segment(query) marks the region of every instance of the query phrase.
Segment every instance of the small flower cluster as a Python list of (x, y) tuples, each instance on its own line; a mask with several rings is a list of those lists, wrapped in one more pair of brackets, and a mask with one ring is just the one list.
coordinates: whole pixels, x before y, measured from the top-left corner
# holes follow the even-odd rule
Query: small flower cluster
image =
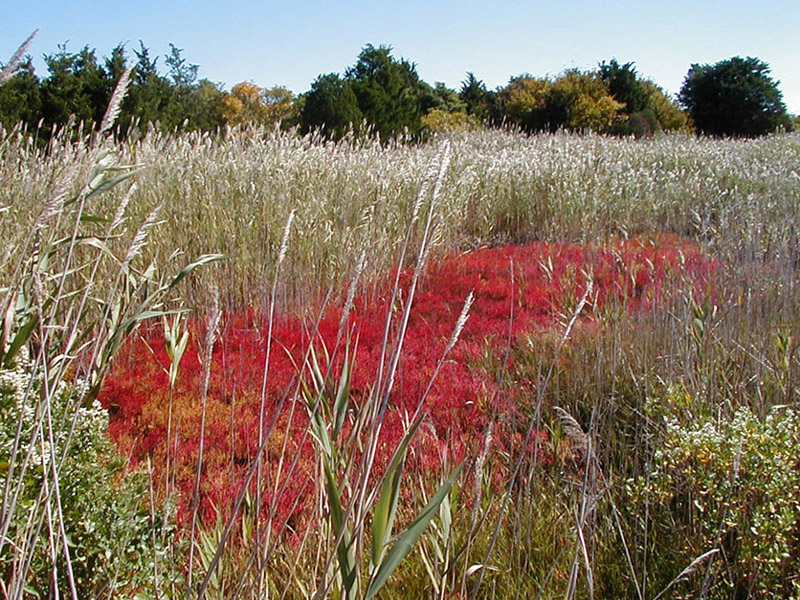
[(719, 548), (732, 586), (743, 586), (767, 597), (779, 590), (782, 597), (797, 597), (798, 589), (800, 545), (797, 534), (800, 523), (800, 468), (797, 450), (800, 446), (800, 412), (785, 406), (776, 406), (770, 410), (765, 419), (760, 419), (744, 406), (730, 416), (708, 417), (687, 424), (675, 415), (665, 419), (665, 438), (655, 457), (655, 469), (647, 483), (632, 484), (634, 496), (648, 494), (659, 498), (664, 505), (674, 507), (669, 518), (679, 535), (686, 536), (687, 556), (696, 551), (696, 543), (699, 538), (705, 548)]
[[(119, 579), (119, 587), (147, 575), (143, 565), (152, 560), (154, 536), (149, 513), (150, 505), (145, 503), (146, 478), (140, 473), (127, 473), (108, 436), (109, 415), (98, 399), (87, 404), (88, 384), (84, 381), (61, 381), (54, 388), (44, 391), (42, 370), (23, 347), (13, 364), (0, 369), (0, 461), (0, 484), (12, 491), (4, 516), (9, 518), (8, 540), (38, 538), (27, 554), (23, 552), (4, 552), (0, 557), (0, 570), (12, 573), (23, 559), (32, 561), (27, 582), (32, 594), (45, 595), (52, 586), (53, 571), (49, 558), (48, 532), (46, 527), (37, 534), (37, 522), (42, 523), (55, 509), (42, 493), (43, 482), (52, 483), (54, 467), (58, 469), (58, 510), (63, 518), (65, 532), (71, 543), (70, 555), (74, 582), (80, 595), (85, 596)], [(67, 582), (62, 571), (59, 575), (59, 586), (66, 588)], [(162, 525), (160, 521), (154, 525), (160, 530)]]
[[(23, 456), (30, 450), (32, 464), (41, 469), (47, 468), (51, 455), (50, 436), (42, 432), (34, 436), (37, 419), (44, 419), (41, 411), (45, 408), (40, 401), (41, 382), (35, 377), (33, 364), (27, 355), (27, 349), (23, 348), (19, 356), (9, 368), (0, 368), (0, 408), (7, 417), (0, 421), (0, 460), (7, 460), (14, 448), (19, 427), (19, 443), (16, 449), (18, 455)], [(77, 403), (84, 396), (89, 387), (86, 382), (80, 380), (75, 382), (60, 381), (56, 389), (52, 390), (48, 399), (51, 414), (50, 421), (61, 423), (65, 419), (74, 419), (74, 430), (71, 439), (72, 447), (80, 448), (104, 439), (109, 423), (108, 412), (97, 399), (89, 406), (82, 406)], [(56, 447), (55, 456), (60, 454), (68, 438), (69, 428), (58, 427), (53, 433), (52, 437)]]

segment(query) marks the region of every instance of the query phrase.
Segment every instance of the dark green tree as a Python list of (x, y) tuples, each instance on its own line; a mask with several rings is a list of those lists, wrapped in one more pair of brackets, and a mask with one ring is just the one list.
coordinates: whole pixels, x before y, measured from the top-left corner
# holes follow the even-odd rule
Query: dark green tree
[[(160, 104), (159, 119), (164, 129), (211, 130), (222, 125), (221, 104), (224, 94), (219, 85), (205, 79), (198, 81), (199, 65), (188, 63), (182, 54), (183, 50), (170, 43), (170, 51), (164, 59), (168, 71), (166, 80), (168, 85), (166, 96)], [(154, 81), (160, 87), (164, 86), (161, 82)]]
[(705, 134), (750, 137), (766, 134), (784, 127), (791, 130), (791, 122), (776, 82), (770, 77), (768, 64), (756, 58), (735, 57), (710, 65), (692, 64), (679, 95), (679, 100), (690, 114), (698, 131)]
[(45, 56), (45, 62), (48, 67), (49, 75), (42, 83), (41, 89), (42, 103), (42, 116), (46, 126), (50, 127), (65, 124), (73, 114), (78, 121), (98, 123), (102, 120), (114, 82), (97, 60), (94, 50), (85, 47), (78, 53), (67, 53), (66, 46), (61, 45), (57, 54)]
[(196, 82), (199, 69), (199, 65), (187, 63), (186, 59), (182, 55), (183, 49), (177, 48), (174, 44), (170, 43), (170, 52), (165, 59), (166, 66), (168, 67), (168, 76), (171, 78), (174, 85), (179, 88), (186, 88), (190, 87)]
[(362, 122), (364, 117), (358, 105), (358, 101), (353, 91), (351, 81), (342, 78), (336, 73), (319, 76), (313, 83), (310, 91), (304, 95), (302, 102), (301, 123), (301, 129), (305, 134), (313, 130), (318, 130), (328, 138), (339, 139), (352, 128), (357, 132)]
[(124, 45), (120, 44), (113, 48), (110, 56), (104, 59), (104, 70), (107, 78), (112, 84), (112, 88), (120, 78), (127, 66), (128, 61), (125, 51)]
[(599, 65), (598, 74), (607, 87), (611, 95), (616, 101), (624, 104), (621, 117), (610, 130), (614, 133), (624, 135), (648, 136), (660, 130), (661, 126), (653, 107), (651, 97), (631, 62), (620, 65), (616, 59), (612, 59), (609, 63), (604, 62)]
[[(123, 104), (123, 114), (119, 120), (124, 128), (134, 122), (142, 125), (162, 120), (172, 95), (172, 86), (167, 78), (159, 74), (157, 65), (158, 57), (151, 58), (149, 50), (140, 39), (140, 48), (134, 51), (137, 60), (133, 69), (130, 88)], [(170, 123), (174, 127), (178, 123)]]
[(188, 129), (209, 131), (214, 130), (223, 125), (221, 104), (225, 94), (219, 85), (207, 79), (202, 79), (190, 88), (183, 104), (183, 113)]
[(427, 87), (430, 91), (430, 97), (423, 96), (423, 108), (426, 113), (434, 108), (448, 113), (463, 112), (467, 111), (467, 105), (456, 91), (447, 87), (443, 82), (436, 82), (433, 88)]
[(30, 58), (20, 64), (19, 71), (0, 88), (0, 123), (4, 128), (9, 129), (22, 122), (30, 126), (36, 126), (41, 116), (41, 105), (40, 82), (34, 71)]
[(486, 85), (471, 72), (467, 72), (467, 78), (462, 83), (459, 96), (466, 106), (466, 112), (470, 115), (475, 116), (482, 120), (490, 116), (491, 92), (487, 91)]
[(598, 70), (600, 77), (607, 86), (612, 97), (617, 101), (626, 104), (622, 111), (629, 115), (643, 111), (650, 108), (650, 97), (640, 80), (632, 62), (620, 65), (616, 59), (612, 59), (609, 63), (601, 63)]
[(414, 64), (402, 59), (397, 61), (391, 54), (391, 48), (387, 46), (374, 47), (370, 44), (365, 47), (359, 55), (357, 63), (346, 72), (346, 79), (350, 82), (361, 112), (372, 129), (384, 141), (405, 132), (415, 135), (421, 134), (423, 128), (421, 118), (425, 111), (423, 99), (429, 96), (430, 87), (420, 80)]

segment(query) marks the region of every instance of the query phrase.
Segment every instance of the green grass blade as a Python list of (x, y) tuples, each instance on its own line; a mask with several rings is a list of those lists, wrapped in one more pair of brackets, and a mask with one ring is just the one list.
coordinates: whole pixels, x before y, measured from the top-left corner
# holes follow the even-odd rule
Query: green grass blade
[(337, 438), (344, 424), (346, 416), (349, 396), (351, 376), (354, 365), (356, 351), (353, 352), (354, 357), (352, 362), (350, 358), (350, 349), (348, 344), (345, 349), (345, 355), (340, 378), (333, 407), (333, 429), (332, 438)]
[(7, 351), (3, 357), (3, 364), (4, 368), (11, 368), (14, 359), (21, 348), (28, 340), (39, 323), (38, 314), (32, 313), (29, 318), (16, 332), (9, 346)]
[(201, 256), (193, 262), (182, 269), (167, 286), (167, 290), (174, 288), (179, 282), (198, 267), (207, 264), (218, 261), (224, 260), (228, 257), (222, 254), (207, 254)]
[(344, 590), (347, 598), (351, 598), (357, 583), (354, 554), (351, 535), (344, 522), (344, 514), (336, 481), (328, 457), (323, 458), (329, 506), (334, 533), (337, 537), (341, 534), (341, 540), (336, 550)]
[(388, 540), (391, 536), (401, 484), (403, 466), (408, 445), (421, 424), (421, 420), (419, 417), (411, 426), (404, 436), (386, 472), (380, 495), (373, 514), (372, 531), (372, 563), (376, 567), (381, 563)]
[(442, 485), (422, 510), (418, 516), (398, 538), (394, 545), (382, 562), (365, 595), (365, 600), (369, 600), (374, 597), (387, 581), (393, 572), (411, 550), (438, 510), (440, 504), (447, 497), (464, 464), (458, 466)]

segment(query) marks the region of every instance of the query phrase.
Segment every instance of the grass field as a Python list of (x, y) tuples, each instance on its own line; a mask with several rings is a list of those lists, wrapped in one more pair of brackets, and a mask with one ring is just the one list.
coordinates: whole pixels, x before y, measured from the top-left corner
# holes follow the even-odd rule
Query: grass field
[(798, 405), (800, 135), (787, 134), (746, 141), (667, 136), (639, 140), (568, 134), (528, 136), (494, 129), (440, 137), (420, 146), (349, 139), (337, 144), (280, 131), (232, 130), (220, 136), (147, 132), (123, 142), (65, 131), (43, 149), (18, 130), (0, 136), (0, 275), (2, 298), (0, 590), (9, 598), (58, 597), (359, 598), (780, 598), (800, 596), (800, 435)]

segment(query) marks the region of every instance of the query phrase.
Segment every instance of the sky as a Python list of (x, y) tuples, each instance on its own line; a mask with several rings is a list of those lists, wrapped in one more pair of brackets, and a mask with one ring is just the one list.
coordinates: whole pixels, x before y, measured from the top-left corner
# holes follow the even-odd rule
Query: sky
[(0, 61), (6, 62), (29, 33), (40, 28), (29, 52), (39, 75), (47, 74), (42, 55), (55, 53), (61, 43), (73, 52), (89, 45), (102, 57), (121, 42), (132, 53), (142, 40), (154, 56), (167, 54), (171, 42), (181, 49), (188, 62), (199, 65), (199, 76), (223, 84), (227, 90), (240, 81), (251, 81), (262, 87), (282, 85), (297, 93), (307, 91), (318, 74), (346, 71), (366, 44), (392, 46), (394, 56), (414, 62), (421, 78), (431, 84), (441, 82), (456, 89), (471, 71), (491, 89), (505, 85), (511, 76), (527, 73), (537, 76), (556, 75), (567, 68), (594, 69), (599, 62), (615, 58), (621, 63), (633, 62), (639, 74), (654, 81), (671, 93), (678, 93), (691, 63), (709, 64), (735, 56), (754, 56), (768, 63), (790, 113), (800, 114), (800, 0), (662, 0), (658, 1), (562, 0), (558, 2), (493, 0), (393, 0), (301, 0), (277, 2), (270, 0), (141, 0), (134, 2), (123, 0), (2, 0), (3, 26), (0, 41)]

